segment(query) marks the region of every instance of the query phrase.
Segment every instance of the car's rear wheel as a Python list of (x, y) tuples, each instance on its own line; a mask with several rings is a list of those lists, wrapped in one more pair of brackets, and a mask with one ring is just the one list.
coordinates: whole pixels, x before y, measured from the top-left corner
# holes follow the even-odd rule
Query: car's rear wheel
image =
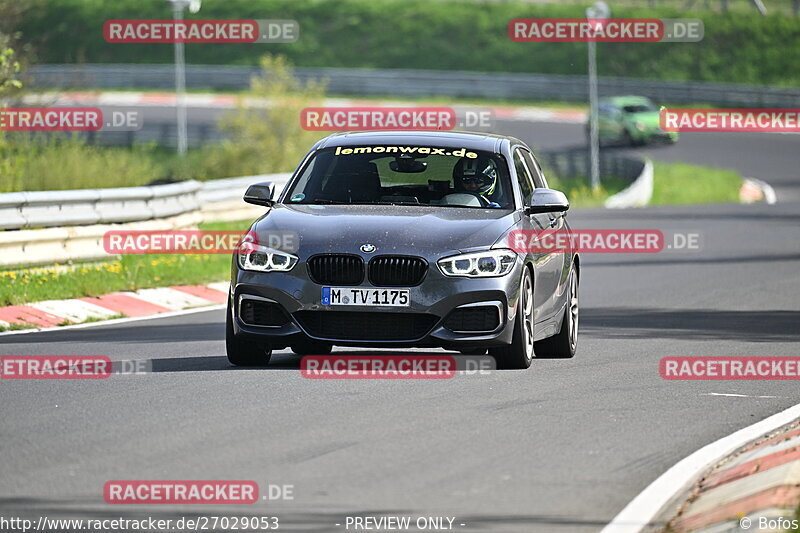
[(291, 347), (292, 352), (298, 355), (304, 356), (307, 355), (327, 355), (331, 353), (333, 346), (332, 344), (323, 342), (315, 341), (309, 339), (307, 340), (293, 344)]
[(230, 303), (228, 303), (226, 314), (226, 350), (228, 359), (231, 364), (238, 366), (265, 366), (269, 363), (272, 352), (271, 346), (268, 343), (242, 339), (234, 334), (233, 324)]
[(498, 369), (524, 369), (530, 367), (534, 352), (533, 280), (529, 268), (525, 268), (520, 287), (520, 293), (517, 310), (517, 314), (512, 335), (512, 341), (510, 345), (490, 349), (488, 353), (495, 358)]
[(554, 336), (535, 343), (536, 358), (549, 359), (561, 359), (572, 358), (576, 352), (577, 344), (579, 313), (578, 282), (577, 274), (574, 269), (570, 272), (567, 304), (559, 333)]

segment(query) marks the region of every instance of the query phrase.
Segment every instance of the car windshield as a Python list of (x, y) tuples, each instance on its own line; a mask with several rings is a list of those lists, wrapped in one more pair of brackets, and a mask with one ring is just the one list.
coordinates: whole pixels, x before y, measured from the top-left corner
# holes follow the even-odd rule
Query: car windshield
[(647, 103), (645, 104), (639, 104), (629, 105), (623, 106), (623, 110), (628, 113), (637, 113), (646, 112), (657, 111), (656, 107), (652, 104)]
[(425, 146), (371, 145), (328, 148), (316, 152), (287, 194), (285, 202), (291, 204), (385, 204), (475, 208), (510, 208), (513, 204), (513, 196), (505, 159), (499, 154), (463, 148), (445, 148)]

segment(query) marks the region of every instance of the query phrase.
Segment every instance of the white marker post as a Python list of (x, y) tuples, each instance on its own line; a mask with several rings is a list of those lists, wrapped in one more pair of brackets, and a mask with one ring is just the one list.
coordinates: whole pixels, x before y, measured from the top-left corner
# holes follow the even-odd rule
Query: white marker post
[[(596, 43), (593, 41), (588, 41), (588, 64), (589, 86), (590, 115), (589, 120), (590, 124), (589, 133), (590, 155), (590, 177), (592, 189), (596, 189), (600, 186), (599, 167), (599, 148), (598, 125), (598, 101), (596, 54)], [(593, 6), (586, 8), (586, 15), (587, 19), (605, 19), (610, 17), (610, 9), (606, 3), (602, 1), (598, 1)]]
[[(187, 135), (187, 125), (185, 91), (185, 64), (184, 43), (177, 40), (174, 44), (175, 78), (176, 102), (177, 136), (177, 151), (180, 156), (186, 153), (188, 144)], [(191, 13), (197, 13), (201, 5), (201, 0), (167, 0), (173, 6), (173, 17), (176, 24), (183, 19), (183, 11), (187, 6)]]

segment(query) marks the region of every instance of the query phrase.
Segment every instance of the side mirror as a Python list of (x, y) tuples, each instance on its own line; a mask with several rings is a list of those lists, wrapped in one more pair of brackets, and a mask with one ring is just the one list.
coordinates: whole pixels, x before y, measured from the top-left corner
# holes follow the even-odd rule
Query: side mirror
[(275, 202), (272, 198), (274, 194), (274, 182), (261, 182), (249, 186), (242, 199), (247, 203), (269, 207), (273, 206)]
[(525, 207), (526, 214), (534, 214), (558, 212), (566, 212), (569, 208), (569, 202), (567, 198), (562, 192), (551, 189), (543, 188), (539, 188), (534, 190), (531, 195), (529, 205)]

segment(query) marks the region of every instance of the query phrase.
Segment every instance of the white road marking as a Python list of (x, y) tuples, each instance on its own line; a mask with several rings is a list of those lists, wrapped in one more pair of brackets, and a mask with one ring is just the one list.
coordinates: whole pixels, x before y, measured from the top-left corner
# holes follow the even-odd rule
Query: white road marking
[(677, 463), (654, 481), (637, 496), (603, 529), (600, 533), (639, 533), (674, 496), (678, 492), (705, 470), (729, 454), (761, 436), (796, 420), (800, 415), (800, 403), (774, 415), (705, 446)]
[(709, 393), (705, 393), (701, 395), (712, 396), (731, 397), (754, 398), (779, 398), (776, 396), (750, 395), (739, 394), (731, 393), (716, 393), (713, 392)]

